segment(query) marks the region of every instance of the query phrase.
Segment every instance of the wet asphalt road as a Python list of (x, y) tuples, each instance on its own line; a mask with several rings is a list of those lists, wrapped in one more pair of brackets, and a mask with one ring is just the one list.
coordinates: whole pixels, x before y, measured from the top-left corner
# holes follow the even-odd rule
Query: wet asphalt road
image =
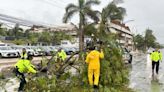
[[(160, 67), (158, 76), (156, 75), (155, 75), (158, 80), (153, 80), (151, 72), (151, 62), (149, 54), (141, 54), (143, 55), (135, 56), (133, 60), (132, 65), (129, 65), (130, 75), (129, 74), (130, 83), (129, 87), (134, 89), (137, 92), (164, 92), (164, 62), (160, 63)], [(162, 50), (162, 51), (164, 55), (164, 50)]]

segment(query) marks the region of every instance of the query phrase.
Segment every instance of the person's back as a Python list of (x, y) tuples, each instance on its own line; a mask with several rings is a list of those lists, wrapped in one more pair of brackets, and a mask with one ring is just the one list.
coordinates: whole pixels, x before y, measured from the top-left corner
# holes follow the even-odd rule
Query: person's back
[(89, 65), (89, 69), (94, 69), (97, 68), (95, 69), (100, 68), (100, 58), (104, 58), (103, 57), (102, 53), (98, 52), (100, 51), (94, 50), (90, 52), (87, 56), (87, 60), (86, 61)]
[(155, 51), (151, 53), (151, 60), (157, 62), (160, 60), (160, 55), (158, 51)]
[[(88, 63), (88, 77), (89, 83), (92, 87), (93, 84), (93, 87), (97, 89), (98, 87), (100, 72), (100, 58), (104, 58), (104, 55), (102, 50), (100, 51), (102, 52), (100, 52), (96, 50), (95, 51), (95, 47), (92, 47), (90, 48), (91, 52), (87, 55), (86, 60), (87, 65)], [(93, 77), (94, 75), (94, 79), (93, 81)]]

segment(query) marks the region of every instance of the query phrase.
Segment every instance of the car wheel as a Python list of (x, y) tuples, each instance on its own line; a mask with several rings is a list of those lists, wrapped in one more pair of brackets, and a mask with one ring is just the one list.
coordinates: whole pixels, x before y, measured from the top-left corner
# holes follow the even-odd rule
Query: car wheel
[(0, 58), (2, 58), (2, 54), (0, 52)]

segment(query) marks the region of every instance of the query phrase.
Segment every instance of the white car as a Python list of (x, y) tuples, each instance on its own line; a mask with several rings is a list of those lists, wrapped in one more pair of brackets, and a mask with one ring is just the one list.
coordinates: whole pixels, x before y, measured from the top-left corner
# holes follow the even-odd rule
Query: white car
[[(34, 56), (35, 51), (31, 48), (28, 46), (24, 46), (25, 50), (26, 48), (27, 53)], [(37, 52), (36, 54), (38, 54)]]
[(19, 56), (17, 51), (8, 46), (1, 46), (0, 49), (0, 57), (18, 57)]
[(34, 56), (40, 56), (44, 55), (44, 53), (41, 49), (40, 47), (34, 46), (30, 46), (31, 50), (32, 48), (34, 52)]
[(19, 53), (19, 56), (22, 52), (22, 49), (25, 48), (28, 54), (33, 55), (34, 55), (34, 50), (29, 47), (25, 46), (13, 46), (11, 47)]

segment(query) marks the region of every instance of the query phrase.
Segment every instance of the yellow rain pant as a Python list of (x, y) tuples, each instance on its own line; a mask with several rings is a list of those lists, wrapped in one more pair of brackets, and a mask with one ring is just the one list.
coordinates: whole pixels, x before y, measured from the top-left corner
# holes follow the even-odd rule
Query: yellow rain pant
[[(91, 85), (98, 85), (100, 72), (100, 69), (88, 69), (88, 73), (89, 83)], [(94, 80), (93, 78), (94, 76)]]

